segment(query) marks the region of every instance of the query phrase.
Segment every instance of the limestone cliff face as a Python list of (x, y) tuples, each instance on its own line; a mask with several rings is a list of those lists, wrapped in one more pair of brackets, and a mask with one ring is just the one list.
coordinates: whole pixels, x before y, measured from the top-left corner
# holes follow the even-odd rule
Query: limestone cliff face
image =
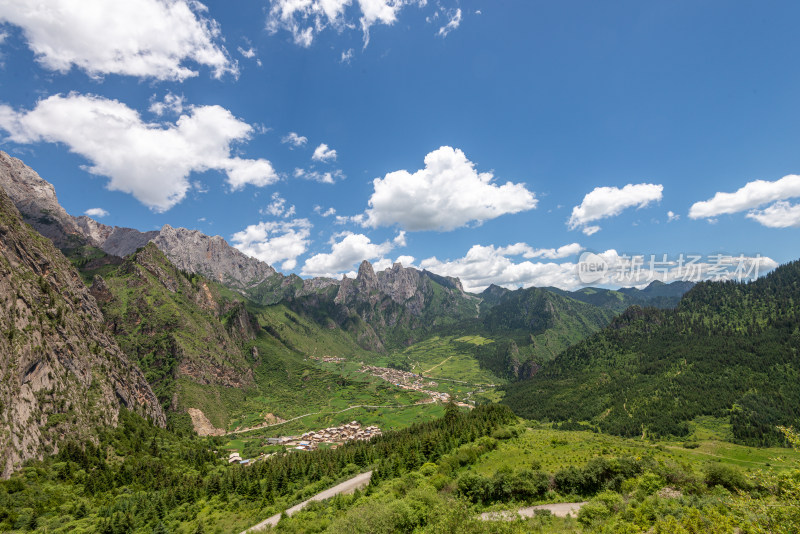
[(359, 342), (366, 347), (380, 351), (387, 342), (394, 344), (407, 344), (422, 336), (431, 327), (444, 322), (476, 317), (478, 298), (465, 293), (459, 281), (412, 268), (404, 268), (398, 262), (388, 269), (376, 273), (368, 260), (360, 265), (357, 277), (353, 280), (345, 276), (340, 283), (334, 301), (340, 308), (339, 321), (343, 325), (355, 315), (363, 321), (359, 326)]
[(272, 267), (265, 263), (245, 255), (232, 247), (220, 236), (208, 236), (198, 231), (172, 227), (166, 224), (153, 241), (165, 254), (177, 268), (190, 272), (200, 274), (210, 279), (237, 289), (243, 289), (257, 285), (276, 273)]
[(165, 426), (165, 416), (153, 392), (138, 367), (129, 360), (103, 326), (103, 317), (95, 301), (70, 263), (49, 241), (26, 226), (20, 214), (7, 194), (0, 187), (0, 334), (0, 469), (6, 477), (25, 460), (57, 451), (61, 439), (93, 439), (99, 425), (115, 425), (121, 406), (137, 411), (161, 426)]
[(124, 257), (144, 246), (158, 235), (158, 231), (142, 232), (134, 229), (107, 225), (98, 222), (84, 215), (74, 218), (74, 222), (90, 242), (108, 254)]
[(52, 241), (59, 248), (66, 248), (85, 244), (87, 240), (82, 231), (73, 219), (59, 203), (53, 186), (20, 160), (0, 150), (0, 184), (22, 215), (23, 219), (38, 232)]

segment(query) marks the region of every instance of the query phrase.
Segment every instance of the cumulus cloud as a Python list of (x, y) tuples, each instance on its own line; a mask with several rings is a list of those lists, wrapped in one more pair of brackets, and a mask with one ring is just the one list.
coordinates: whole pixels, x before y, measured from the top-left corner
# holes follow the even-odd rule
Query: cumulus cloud
[(398, 13), (406, 5), (413, 4), (425, 6), (428, 0), (357, 0), (354, 4), (353, 0), (272, 0), (266, 26), (268, 31), (273, 34), (282, 29), (291, 32), (295, 44), (305, 47), (311, 46), (316, 35), (330, 27), (340, 32), (355, 27), (348, 18), (346, 12), (351, 5), (356, 5), (359, 13), (359, 22), (363, 33), (364, 47), (369, 44), (369, 29), (376, 24), (392, 25), (396, 22)]
[(285, 144), (289, 144), (291, 148), (295, 148), (300, 147), (306, 144), (308, 140), (306, 136), (301, 136), (295, 132), (291, 132), (282, 138), (281, 142)]
[(271, 202), (261, 213), (265, 215), (271, 215), (275, 217), (282, 217), (287, 218), (295, 215), (296, 211), (295, 206), (286, 207), (286, 201), (278, 192), (274, 192), (271, 197)]
[(252, 47), (245, 49), (241, 46), (237, 48), (238, 52), (244, 57), (250, 59), (251, 59), (255, 58), (257, 53), (255, 49)]
[(420, 261), (420, 267), (442, 275), (460, 278), (466, 292), (480, 292), (492, 284), (510, 288), (538, 286), (553, 286), (565, 289), (570, 289), (578, 286), (575, 263), (535, 262), (528, 260), (516, 262), (508, 257), (517, 254), (509, 254), (508, 250), (501, 247), (473, 245), (464, 257), (452, 260), (440, 260), (434, 256)]
[(427, 155), (424, 160), (425, 167), (412, 173), (402, 170), (389, 173), (382, 179), (378, 178), (373, 181), (374, 190), (365, 213), (364, 224), (371, 227), (398, 225), (410, 231), (429, 230), (449, 231), (465, 225), (472, 221), (483, 222), (503, 215), (534, 209), (538, 203), (534, 193), (527, 190), (524, 184), (507, 183), (500, 185), (493, 183), (493, 176), (490, 172), (479, 173), (461, 150), (443, 146)]
[[(748, 183), (733, 193), (718, 192), (711, 199), (693, 204), (690, 209), (689, 217), (693, 219), (711, 218), (724, 214), (730, 214), (748, 210), (753, 210), (746, 216), (766, 226), (775, 228), (797, 225), (792, 223), (796, 208), (782, 201), (792, 198), (800, 197), (800, 175), (787, 175), (780, 179), (772, 182), (763, 180), (756, 180)], [(760, 212), (755, 209), (770, 203), (776, 203)]]
[(444, 38), (452, 31), (458, 28), (460, 24), (462, 17), (462, 13), (459, 7), (451, 16), (447, 24), (441, 27), (438, 32), (437, 35)]
[(108, 211), (102, 208), (90, 208), (85, 211), (84, 214), (90, 217), (95, 218), (101, 218), (106, 217), (110, 214)]
[(800, 227), (800, 204), (793, 205), (784, 201), (779, 201), (763, 210), (754, 210), (748, 213), (746, 217), (750, 218), (767, 227), (774, 228)]
[(254, 131), (253, 127), (235, 117), (227, 110), (219, 106), (193, 106), (173, 123), (150, 123), (143, 121), (138, 112), (122, 103), (97, 96), (72, 93), (66, 96), (55, 95), (39, 101), (33, 110), (19, 112), (0, 104), (0, 128), (8, 132), (10, 141), (23, 144), (42, 142), (63, 143), (73, 152), (89, 159), (88, 173), (109, 177), (108, 189), (129, 193), (156, 212), (163, 212), (182, 201), (190, 187), (189, 174), (215, 169), (226, 173), (229, 186), (235, 191), (247, 185), (264, 186), (277, 181), (278, 177), (269, 161), (262, 159), (243, 159), (231, 155), (231, 144), (248, 140)]
[(350, 63), (352, 59), (354, 54), (354, 50), (351, 48), (347, 49), (349, 50), (342, 51), (340, 59), (340, 63)]
[(314, 208), (314, 212), (318, 214), (323, 217), (328, 217), (332, 216), (336, 214), (336, 209), (332, 207), (331, 207), (326, 210), (323, 209), (322, 206), (316, 205)]
[(185, 101), (185, 97), (182, 95), (176, 95), (170, 92), (168, 92), (161, 101), (157, 100), (154, 94), (151, 100), (151, 104), (149, 108), (149, 111), (160, 117), (161, 116), (168, 112), (179, 116), (183, 112)]
[[(440, 260), (435, 257), (422, 260), (419, 266), (438, 274), (460, 278), (466, 291), (481, 292), (492, 283), (511, 289), (533, 287), (556, 287), (567, 290), (573, 290), (585, 285), (579, 276), (579, 261), (516, 261), (511, 257), (520, 255), (527, 245), (519, 244), (503, 247), (473, 245), (464, 257), (451, 260)], [(649, 256), (627, 256), (611, 249), (590, 256), (605, 266), (598, 278), (592, 280), (590, 285), (610, 287), (644, 286), (657, 279), (667, 283), (679, 280), (699, 281), (704, 280), (744, 280), (763, 275), (778, 265), (775, 261), (767, 257), (711, 255), (707, 257), (695, 256), (674, 258), (670, 260)]]
[(602, 219), (619, 215), (624, 210), (631, 207), (643, 208), (654, 202), (662, 200), (663, 185), (643, 183), (641, 184), (628, 184), (622, 188), (612, 187), (597, 187), (585, 196), (581, 204), (573, 208), (568, 224), (570, 229), (583, 228), (583, 232), (587, 235), (591, 235), (600, 230), (600, 226), (589, 226), (589, 223)]
[(536, 249), (525, 243), (517, 243), (504, 247), (498, 248), (497, 252), (505, 256), (521, 256), (528, 259), (533, 258), (560, 259), (579, 254), (585, 249), (579, 243), (573, 243), (556, 248), (548, 248)]
[(232, 235), (232, 245), (243, 253), (272, 265), (282, 262), (281, 269), (285, 271), (294, 269), (297, 264), (297, 257), (306, 252), (310, 242), (309, 238), (312, 225), (307, 219), (298, 219), (290, 221), (269, 221), (247, 226), (245, 229)]
[(389, 241), (382, 243), (373, 243), (367, 235), (346, 232), (340, 235), (341, 239), (332, 243), (331, 252), (317, 254), (307, 259), (302, 269), (301, 274), (309, 276), (322, 276), (334, 278), (338, 278), (342, 272), (349, 272), (364, 260), (377, 260), (387, 262), (383, 256), (387, 254), (396, 246), (401, 246), (397, 242)]
[(320, 172), (313, 169), (308, 169), (296, 168), (293, 173), (294, 177), (318, 182), (328, 184), (333, 184), (346, 178), (342, 170), (337, 170), (325, 172)]
[(335, 149), (330, 149), (326, 143), (322, 143), (315, 149), (312, 156), (312, 160), (322, 162), (326, 162), (335, 161), (337, 157), (337, 153)]
[(672, 222), (676, 220), (680, 219), (680, 215), (677, 214), (672, 211), (668, 211), (667, 214), (667, 218), (668, 216), (667, 222)]
[(127, 0), (123, 2), (110, 2), (106, 0), (50, 0), (46, 2), (32, 2), (28, 0), (4, 0), (0, 5), (0, 21), (20, 27), (38, 62), (47, 69), (65, 73), (74, 66), (95, 77), (111, 74), (180, 81), (199, 74), (190, 65), (195, 64), (209, 67), (217, 79), (227, 73), (237, 74), (237, 67), (221, 44), (220, 28), (216, 22), (203, 16), (207, 9), (204, 5), (194, 0)]

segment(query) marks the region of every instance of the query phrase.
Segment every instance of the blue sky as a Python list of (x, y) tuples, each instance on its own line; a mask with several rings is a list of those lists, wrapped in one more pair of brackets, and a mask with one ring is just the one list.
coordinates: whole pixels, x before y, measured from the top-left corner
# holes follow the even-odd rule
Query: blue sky
[(55, 186), (62, 204), (73, 215), (88, 212), (105, 224), (151, 230), (168, 223), (217, 235), (288, 274), (342, 276), (367, 258), (382, 269), (396, 261), (459, 277), (474, 291), (489, 285), (577, 287), (575, 267), (581, 253), (594, 252), (613, 265), (628, 256), (701, 255), (706, 265), (714, 254), (763, 256), (762, 269), (796, 258), (800, 224), (800, 125), (798, 48), (794, 28), (800, 9), (796, 2), (580, 2), (416, 0), (278, 0), (190, 3), (180, 0), (131, 0), (127, 3), (46, 1), (35, 11), (26, 0), (9, 0), (0, 6), (0, 148), (23, 160)]

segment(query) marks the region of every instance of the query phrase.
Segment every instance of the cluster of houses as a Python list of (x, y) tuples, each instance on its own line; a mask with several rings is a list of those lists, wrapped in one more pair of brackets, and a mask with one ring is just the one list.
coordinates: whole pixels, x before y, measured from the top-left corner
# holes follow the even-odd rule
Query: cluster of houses
[[(285, 446), (288, 450), (307, 451), (316, 450), (322, 442), (332, 444), (331, 449), (349, 441), (367, 441), (374, 437), (382, 435), (381, 429), (377, 426), (370, 426), (364, 427), (355, 420), (348, 424), (305, 433), (301, 436), (286, 436), (270, 438), (266, 438), (266, 445), (278, 445)], [(256, 461), (264, 460), (273, 455), (263, 454), (255, 459), (243, 459), (238, 452), (231, 452), (228, 459), (229, 464), (237, 463), (243, 465), (249, 465)]]
[(434, 388), (438, 385), (436, 382), (428, 380), (426, 381), (422, 375), (396, 369), (366, 365), (363, 365), (359, 371), (370, 374), (389, 382), (403, 389), (418, 391), (429, 395), (434, 401), (449, 402), (451, 396), (447, 393), (434, 391), (430, 388)]
[(367, 441), (376, 436), (380, 436), (382, 432), (379, 427), (375, 426), (362, 427), (357, 421), (352, 421), (351, 423), (336, 427), (331, 427), (321, 430), (304, 433), (294, 448), (298, 450), (313, 450), (317, 448), (320, 443), (332, 443), (336, 445), (350, 441)]
[(317, 361), (321, 361), (327, 363), (340, 363), (346, 361), (346, 359), (342, 357), (338, 357), (326, 356), (321, 357), (309, 356), (310, 359)]

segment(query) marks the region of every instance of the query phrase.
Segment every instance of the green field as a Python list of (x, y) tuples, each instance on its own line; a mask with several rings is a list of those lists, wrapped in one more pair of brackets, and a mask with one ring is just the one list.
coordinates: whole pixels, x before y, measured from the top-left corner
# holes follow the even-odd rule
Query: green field
[(498, 448), (484, 456), (472, 469), (488, 476), (503, 468), (521, 469), (530, 467), (537, 461), (543, 471), (553, 472), (572, 466), (583, 466), (592, 458), (601, 457), (610, 458), (651, 456), (660, 461), (671, 461), (689, 466), (699, 474), (708, 463), (721, 463), (738, 467), (744, 470), (771, 469), (783, 469), (798, 465), (800, 461), (800, 452), (785, 448), (755, 448), (714, 440), (698, 442), (696, 448), (687, 448), (681, 442), (660, 441), (654, 442), (638, 439), (629, 439), (586, 431), (559, 431), (543, 426), (527, 427), (519, 437), (502, 442)]
[(489, 339), (479, 336), (443, 337), (436, 336), (415, 344), (400, 352), (396, 352), (387, 358), (387, 362), (408, 366), (410, 371), (434, 378), (443, 378), (465, 382), (472, 385), (481, 384), (501, 384), (506, 382), (489, 371), (481, 368), (473, 355), (459, 350), (453, 342), (458, 341), (465, 342), (475, 345), (483, 345), (493, 342)]

